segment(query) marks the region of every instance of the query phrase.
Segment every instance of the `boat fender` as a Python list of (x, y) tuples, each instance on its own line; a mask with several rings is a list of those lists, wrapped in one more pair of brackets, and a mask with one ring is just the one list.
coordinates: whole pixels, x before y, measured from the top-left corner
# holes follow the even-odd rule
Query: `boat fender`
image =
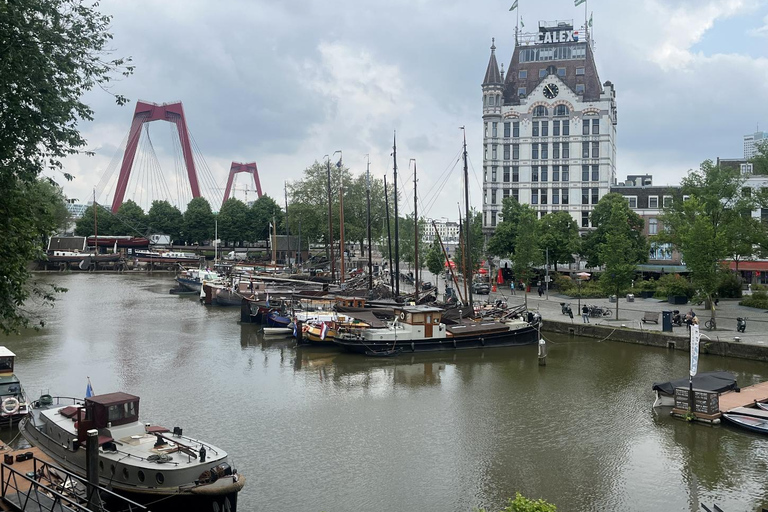
[(402, 312), (400, 314), (400, 318), (401, 320), (405, 320), (406, 315), (404, 314), (406, 313)]
[(412, 352), (415, 352), (415, 341), (414, 343), (412, 340), (411, 345)]
[(484, 346), (485, 346), (485, 341), (483, 337), (481, 337), (480, 340), (481, 345)]
[(456, 348), (457, 346), (456, 339), (453, 339), (453, 347)]
[(19, 400), (14, 397), (8, 397), (3, 399), (1, 407), (2, 408), (2, 412), (8, 415), (14, 414), (18, 411), (20, 404)]

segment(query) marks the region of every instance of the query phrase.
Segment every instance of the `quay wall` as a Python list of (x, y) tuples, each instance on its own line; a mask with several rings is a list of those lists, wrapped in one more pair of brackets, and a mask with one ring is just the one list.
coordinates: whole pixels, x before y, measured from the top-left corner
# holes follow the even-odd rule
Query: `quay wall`
[[(603, 325), (574, 323), (552, 320), (544, 320), (542, 327), (542, 332), (547, 332), (629, 343), (686, 351), (690, 351), (690, 341), (688, 336), (650, 330), (641, 330)], [(700, 353), (707, 354), (761, 361), (768, 361), (768, 346), (744, 343), (731, 340), (718, 340), (713, 333), (704, 331), (701, 338)], [(705, 336), (712, 338), (708, 340)]]

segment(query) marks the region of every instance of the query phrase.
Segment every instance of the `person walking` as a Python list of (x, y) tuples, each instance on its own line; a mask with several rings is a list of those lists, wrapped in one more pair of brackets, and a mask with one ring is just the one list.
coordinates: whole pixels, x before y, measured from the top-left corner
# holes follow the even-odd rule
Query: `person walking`
[(582, 307), (582, 311), (583, 323), (590, 323), (589, 320), (589, 308), (586, 304)]

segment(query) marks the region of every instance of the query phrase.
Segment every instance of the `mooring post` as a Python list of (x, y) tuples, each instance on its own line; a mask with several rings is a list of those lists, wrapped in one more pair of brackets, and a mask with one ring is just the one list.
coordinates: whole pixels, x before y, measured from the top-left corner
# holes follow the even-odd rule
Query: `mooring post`
[(546, 341), (541, 337), (538, 343), (538, 362), (539, 366), (546, 366), (547, 349), (546, 345)]
[(86, 449), (86, 471), (87, 479), (91, 487), (88, 491), (88, 509), (92, 511), (96, 511), (100, 510), (100, 499), (98, 491), (99, 480), (98, 469), (99, 450), (98, 439), (98, 430), (94, 429), (87, 430)]

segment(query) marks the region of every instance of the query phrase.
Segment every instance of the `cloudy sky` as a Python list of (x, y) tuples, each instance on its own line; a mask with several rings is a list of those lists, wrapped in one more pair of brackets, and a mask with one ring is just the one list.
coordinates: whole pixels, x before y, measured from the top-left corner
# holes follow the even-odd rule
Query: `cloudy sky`
[[(119, 108), (104, 91), (90, 92), (85, 100), (95, 108), (95, 121), (81, 126), (96, 157), (74, 157), (65, 166), (77, 178), (64, 186), (66, 195), (87, 201), (96, 187), (99, 202), (110, 203), (136, 100), (184, 103), (188, 126), (211, 174), (203, 193), (221, 195), (231, 161), (258, 162), (263, 190), (282, 204), (284, 182), (301, 178), (303, 169), (338, 149), (354, 173), (364, 172), (368, 154), (374, 176), (392, 175), (391, 151), (393, 131), (397, 130), (400, 183), (409, 180), (409, 159), (417, 159), (420, 196), (425, 216), (456, 218), (462, 180), (457, 160), (463, 139), (459, 126), (466, 126), (470, 165), (471, 204), (480, 207), (482, 174), (481, 89), (492, 37), (496, 37), (497, 57), (507, 67), (513, 50), (515, 13), (508, 10), (513, 0), (390, 0), (382, 3), (352, 0), (162, 0), (102, 1), (102, 11), (113, 15), (114, 54), (133, 57), (136, 74), (113, 84), (112, 90), (128, 96), (133, 103)], [(759, 129), (768, 131), (768, 0), (589, 0), (600, 81), (610, 80), (616, 85), (618, 110), (618, 178), (642, 172), (652, 173), (656, 184), (673, 184), (706, 158), (743, 156), (743, 135)], [(151, 199), (184, 200), (177, 177), (177, 151), (168, 123), (149, 124), (149, 137), (162, 170), (158, 172), (150, 150), (139, 151), (127, 197), (147, 205)], [(519, 0), (519, 11), (528, 29), (535, 29), (538, 20), (584, 20), (584, 6), (574, 7), (573, 0)], [(236, 197), (254, 199), (253, 187), (241, 176), (236, 182)], [(404, 183), (403, 208), (411, 212), (411, 183)]]

